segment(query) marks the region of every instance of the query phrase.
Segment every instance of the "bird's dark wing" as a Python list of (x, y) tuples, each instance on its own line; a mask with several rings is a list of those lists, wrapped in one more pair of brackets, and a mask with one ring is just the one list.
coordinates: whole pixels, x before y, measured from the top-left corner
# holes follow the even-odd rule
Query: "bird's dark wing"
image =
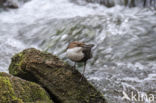
[(84, 57), (82, 61), (87, 61), (88, 59), (92, 58), (91, 48), (95, 45), (91, 44), (87, 44), (89, 45), (84, 45), (83, 48)]

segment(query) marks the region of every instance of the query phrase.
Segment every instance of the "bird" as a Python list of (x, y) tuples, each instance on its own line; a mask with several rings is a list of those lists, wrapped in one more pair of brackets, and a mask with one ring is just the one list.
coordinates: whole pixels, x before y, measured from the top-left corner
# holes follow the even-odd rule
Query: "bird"
[(75, 62), (74, 65), (74, 70), (76, 67), (76, 63), (81, 62), (85, 63), (84, 64), (84, 66), (82, 76), (80, 79), (80, 82), (84, 76), (84, 73), (86, 68), (86, 64), (88, 59), (92, 58), (92, 54), (91, 50), (93, 46), (94, 48), (94, 44), (86, 44), (82, 42), (74, 41), (72, 42), (70, 42), (67, 47), (66, 53), (67, 57), (68, 58), (72, 61)]

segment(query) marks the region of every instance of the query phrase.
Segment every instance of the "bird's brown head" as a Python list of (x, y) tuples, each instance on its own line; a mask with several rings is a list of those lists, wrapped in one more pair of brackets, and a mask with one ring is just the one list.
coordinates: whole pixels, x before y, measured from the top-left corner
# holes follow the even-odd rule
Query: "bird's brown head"
[(83, 47), (85, 44), (86, 43), (76, 41), (69, 43), (68, 47), (67, 48), (67, 49), (77, 47)]

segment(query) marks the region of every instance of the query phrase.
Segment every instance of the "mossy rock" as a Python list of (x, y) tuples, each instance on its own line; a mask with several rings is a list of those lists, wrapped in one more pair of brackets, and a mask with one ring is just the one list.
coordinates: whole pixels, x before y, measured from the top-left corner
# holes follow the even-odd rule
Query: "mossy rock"
[(24, 80), (21, 79), (17, 77), (15, 77), (11, 75), (6, 73), (0, 72), (0, 103), (42, 103), (40, 102), (45, 103), (53, 103), (50, 99), (48, 95), (45, 90), (38, 85), (38, 84)]
[(9, 72), (14, 75), (20, 77), (24, 79), (38, 83), (47, 90), (51, 97), (55, 103), (106, 103), (106, 102), (102, 94), (96, 89), (84, 78), (81, 82), (79, 81), (82, 75), (76, 70), (73, 73), (73, 68), (69, 65), (61, 60), (57, 57), (49, 53), (45, 53), (40, 51), (33, 48), (32, 48), (24, 50), (24, 51), (17, 54), (12, 58), (12, 61), (9, 68)]

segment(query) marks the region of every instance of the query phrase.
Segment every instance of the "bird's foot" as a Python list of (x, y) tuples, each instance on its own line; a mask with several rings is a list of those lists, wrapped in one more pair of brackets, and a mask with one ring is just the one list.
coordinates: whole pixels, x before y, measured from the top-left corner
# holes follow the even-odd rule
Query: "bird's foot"
[(75, 73), (76, 73), (75, 67), (72, 67), (72, 72)]
[(82, 75), (79, 81), (80, 82), (85, 78), (84, 75)]

